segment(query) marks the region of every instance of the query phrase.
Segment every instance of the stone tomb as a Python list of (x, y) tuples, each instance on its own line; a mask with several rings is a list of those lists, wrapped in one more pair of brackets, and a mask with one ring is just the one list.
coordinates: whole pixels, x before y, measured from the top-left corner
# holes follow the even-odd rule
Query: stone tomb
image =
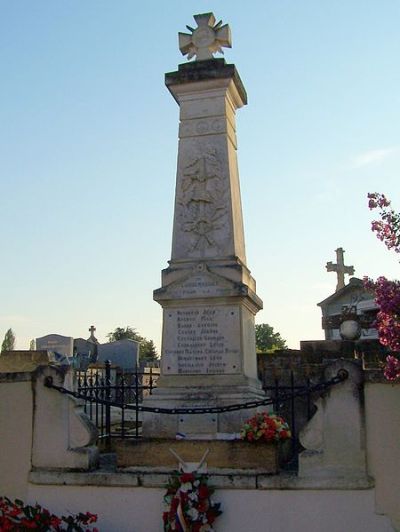
[(35, 342), (37, 350), (46, 350), (61, 354), (69, 357), (73, 357), (74, 342), (74, 338), (57, 334), (49, 334), (40, 338), (36, 338)]
[[(247, 103), (246, 92), (234, 65), (226, 64), (223, 59), (214, 59), (211, 54), (222, 45), (230, 45), (230, 29), (225, 26), (223, 43), (213, 14), (195, 15), (199, 28), (181, 38), (181, 51), (197, 58), (194, 62), (180, 65), (178, 71), (166, 74), (165, 83), (180, 108), (178, 157), (171, 259), (168, 268), (162, 271), (162, 287), (154, 291), (154, 299), (163, 307), (163, 322), (161, 372), (157, 388), (145, 402), (145, 406), (168, 408), (181, 407), (191, 408), (221, 406), (263, 399), (264, 395), (257, 377), (254, 323), (254, 316), (263, 306), (256, 293), (256, 285), (246, 265), (246, 259), (237, 158), (235, 111)], [(216, 414), (163, 415), (144, 413), (143, 434), (148, 437), (174, 437), (178, 431), (192, 438), (199, 435), (217, 438), (223, 433), (238, 433), (244, 420), (254, 413), (250, 409)]]

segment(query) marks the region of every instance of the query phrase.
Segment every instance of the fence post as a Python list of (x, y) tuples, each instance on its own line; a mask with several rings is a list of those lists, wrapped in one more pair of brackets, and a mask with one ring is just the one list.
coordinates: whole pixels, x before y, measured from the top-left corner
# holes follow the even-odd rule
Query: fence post
[(106, 439), (105, 437), (106, 443), (106, 450), (109, 451), (111, 447), (111, 407), (110, 403), (111, 399), (111, 361), (106, 359), (105, 364), (105, 392), (106, 390), (105, 397), (107, 402), (105, 406), (105, 419)]
[(290, 370), (290, 383), (291, 399), (290, 403), (291, 415), (292, 442), (292, 450), (293, 456), (297, 457), (297, 432), (296, 421), (295, 402), (294, 393), (295, 395), (295, 390), (294, 373), (292, 367)]
[(135, 408), (136, 406), (135, 413), (135, 435), (136, 439), (138, 439), (139, 433), (139, 413), (138, 409), (139, 405), (139, 392), (138, 371), (138, 367), (136, 364), (135, 381)]

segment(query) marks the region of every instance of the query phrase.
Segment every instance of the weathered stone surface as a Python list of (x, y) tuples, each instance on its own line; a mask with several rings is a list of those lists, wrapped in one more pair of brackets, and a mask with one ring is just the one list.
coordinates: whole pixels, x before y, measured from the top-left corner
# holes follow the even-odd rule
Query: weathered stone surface
[(38, 366), (47, 365), (52, 362), (55, 363), (54, 353), (46, 350), (32, 351), (25, 351), (18, 350), (14, 351), (6, 351), (1, 354), (0, 359), (0, 373), (8, 373), (33, 372)]
[[(235, 67), (213, 59), (179, 66), (179, 72), (166, 74), (166, 84), (180, 107), (179, 141), (171, 260), (168, 267), (162, 273), (162, 287), (154, 291), (154, 298), (163, 308), (163, 327), (161, 373), (157, 388), (145, 402), (146, 406), (157, 408), (188, 408), (232, 405), (266, 398), (258, 381), (255, 348), (254, 315), (262, 308), (262, 302), (256, 294), (256, 284), (247, 268), (236, 149), (235, 112), (247, 102), (246, 95)], [(192, 417), (143, 412), (143, 436), (174, 438), (177, 432), (183, 432), (193, 438), (198, 434), (207, 435), (212, 439), (219, 432), (237, 433), (245, 419), (254, 414), (254, 409)]]
[[(244, 103), (247, 104), (247, 95), (242, 81), (236, 69), (235, 65), (231, 64), (227, 64), (223, 58), (219, 58), (180, 64), (177, 71), (165, 74), (165, 83), (168, 88), (178, 84), (185, 84), (195, 82), (206, 81), (212, 79), (233, 79), (236, 86)], [(169, 89), (174, 98), (176, 97), (173, 91)]]
[(38, 468), (74, 469), (79, 470), (91, 469), (97, 466), (99, 450), (94, 445), (97, 438), (97, 430), (83, 411), (83, 403), (72, 397), (61, 393), (44, 385), (45, 379), (50, 376), (56, 385), (67, 386), (68, 375), (54, 367), (47, 366), (39, 369), (34, 382), (34, 401), (32, 451), (32, 466)]
[(144, 466), (149, 467), (178, 467), (177, 459), (170, 453), (171, 448), (187, 463), (198, 463), (206, 451), (209, 450), (206, 460), (207, 468), (223, 468), (231, 470), (255, 470), (270, 474), (277, 473), (279, 468), (279, 450), (277, 445), (265, 443), (252, 443), (241, 441), (194, 440), (167, 440), (163, 439), (157, 440), (153, 439), (135, 442), (123, 441), (116, 442), (117, 464), (119, 468)]
[(316, 401), (317, 411), (313, 417), (300, 433), (300, 441), (305, 450), (299, 457), (299, 477), (313, 477), (332, 478), (337, 477), (366, 479), (366, 459), (365, 426), (362, 391), (362, 369), (358, 363), (342, 360), (338, 360), (328, 366), (325, 372), (326, 381), (335, 376), (339, 370), (345, 369), (348, 373), (348, 379), (334, 386), (323, 396)]

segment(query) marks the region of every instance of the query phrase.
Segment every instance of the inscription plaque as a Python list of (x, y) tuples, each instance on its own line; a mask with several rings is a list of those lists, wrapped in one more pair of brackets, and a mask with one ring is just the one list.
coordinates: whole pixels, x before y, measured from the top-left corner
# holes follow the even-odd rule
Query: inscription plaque
[(178, 298), (188, 298), (210, 296), (223, 296), (230, 295), (233, 291), (232, 283), (220, 278), (211, 275), (206, 272), (199, 272), (179, 284), (176, 284), (169, 289), (170, 296)]
[(164, 319), (163, 351), (162, 356), (163, 374), (235, 374), (241, 372), (240, 327), (239, 306), (218, 307), (198, 306), (193, 308), (186, 307), (179, 309), (166, 309)]

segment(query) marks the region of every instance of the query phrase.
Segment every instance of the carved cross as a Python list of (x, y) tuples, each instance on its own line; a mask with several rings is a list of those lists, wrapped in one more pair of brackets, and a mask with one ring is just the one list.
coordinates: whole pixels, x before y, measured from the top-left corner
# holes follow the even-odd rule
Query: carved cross
[(189, 60), (196, 55), (196, 60), (204, 60), (213, 58), (213, 54), (217, 52), (223, 53), (222, 46), (231, 48), (231, 33), (228, 24), (223, 25), (221, 20), (216, 25), (216, 20), (212, 12), (203, 14), (193, 15), (198, 27), (195, 29), (186, 25), (191, 34), (183, 33), (179, 32), (179, 48), (183, 56), (188, 55), (187, 59)]
[(94, 333), (96, 331), (96, 327), (93, 326), (95, 325), (91, 325), (89, 329), (88, 329), (90, 333), (90, 338), (88, 340), (95, 342), (93, 343), (98, 343), (97, 339), (95, 338)]
[(345, 279), (344, 274), (353, 275), (355, 271), (353, 266), (344, 266), (344, 252), (343, 248), (338, 248), (336, 251), (337, 263), (327, 262), (326, 267), (327, 271), (329, 272), (333, 271), (337, 273), (337, 282), (336, 291), (337, 291), (345, 286)]

